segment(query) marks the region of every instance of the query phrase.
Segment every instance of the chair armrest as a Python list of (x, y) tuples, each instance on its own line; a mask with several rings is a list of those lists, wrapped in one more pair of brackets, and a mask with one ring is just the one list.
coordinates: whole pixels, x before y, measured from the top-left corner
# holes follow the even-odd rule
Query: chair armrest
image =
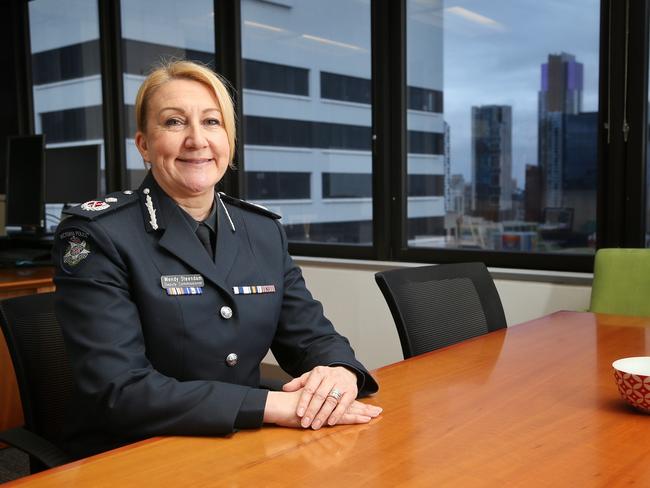
[(55, 467), (66, 463), (71, 460), (67, 455), (56, 446), (49, 441), (21, 427), (0, 431), (0, 441), (4, 442), (32, 456), (49, 468)]

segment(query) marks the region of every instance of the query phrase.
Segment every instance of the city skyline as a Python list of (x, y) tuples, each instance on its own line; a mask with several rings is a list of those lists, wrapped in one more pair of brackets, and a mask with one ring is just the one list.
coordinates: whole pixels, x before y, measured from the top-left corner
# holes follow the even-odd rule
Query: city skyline
[[(526, 164), (537, 165), (537, 127), (540, 66), (547, 61), (549, 54), (571, 53), (584, 67), (583, 112), (597, 111), (598, 80), (598, 34), (599, 12), (593, 0), (579, 0), (569, 3), (553, 2), (552, 6), (532, 1), (512, 2), (496, 1), (485, 4), (475, 0), (443, 2), (444, 50), (443, 56), (445, 120), (450, 125), (451, 173), (463, 175), (466, 180), (471, 179), (471, 107), (483, 105), (510, 105), (513, 111), (513, 137), (512, 174), (519, 188), (524, 189)], [(521, 18), (533, 19), (522, 23)], [(470, 16), (468, 11), (479, 15)], [(574, 21), (580, 17), (580, 24)]]

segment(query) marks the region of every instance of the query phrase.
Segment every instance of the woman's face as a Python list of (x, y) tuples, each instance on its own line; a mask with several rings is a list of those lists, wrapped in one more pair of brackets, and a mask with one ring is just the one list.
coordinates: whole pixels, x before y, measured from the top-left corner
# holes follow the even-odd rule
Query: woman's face
[(219, 104), (213, 91), (202, 83), (189, 80), (171, 80), (158, 88), (148, 101), (146, 133), (138, 132), (135, 139), (136, 144), (144, 160), (151, 163), (153, 175), (158, 183), (167, 194), (174, 199), (190, 198), (214, 191), (213, 186), (221, 180), (227, 169), (229, 161), (229, 145)]

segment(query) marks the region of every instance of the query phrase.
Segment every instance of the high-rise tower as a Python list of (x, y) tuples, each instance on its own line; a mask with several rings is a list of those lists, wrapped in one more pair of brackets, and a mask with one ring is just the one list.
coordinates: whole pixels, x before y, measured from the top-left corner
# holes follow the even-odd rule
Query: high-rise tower
[(472, 107), (472, 209), (474, 214), (491, 221), (498, 221), (509, 218), (512, 207), (512, 110), (511, 106), (495, 105)]
[(565, 115), (574, 115), (581, 112), (582, 104), (583, 76), (583, 64), (576, 61), (575, 56), (566, 53), (549, 55), (547, 63), (541, 65), (541, 88), (539, 94), (538, 121), (538, 151), (542, 185), (541, 192), (542, 199), (540, 207), (562, 207), (562, 179), (564, 162), (563, 157), (564, 151), (563, 147), (564, 135)]

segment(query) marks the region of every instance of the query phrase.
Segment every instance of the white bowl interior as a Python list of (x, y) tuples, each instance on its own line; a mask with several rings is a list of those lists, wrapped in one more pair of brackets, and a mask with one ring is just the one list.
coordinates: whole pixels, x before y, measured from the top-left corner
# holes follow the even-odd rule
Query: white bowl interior
[(612, 363), (613, 368), (624, 373), (637, 375), (650, 376), (650, 357), (645, 356), (643, 357), (630, 357), (617, 360)]

